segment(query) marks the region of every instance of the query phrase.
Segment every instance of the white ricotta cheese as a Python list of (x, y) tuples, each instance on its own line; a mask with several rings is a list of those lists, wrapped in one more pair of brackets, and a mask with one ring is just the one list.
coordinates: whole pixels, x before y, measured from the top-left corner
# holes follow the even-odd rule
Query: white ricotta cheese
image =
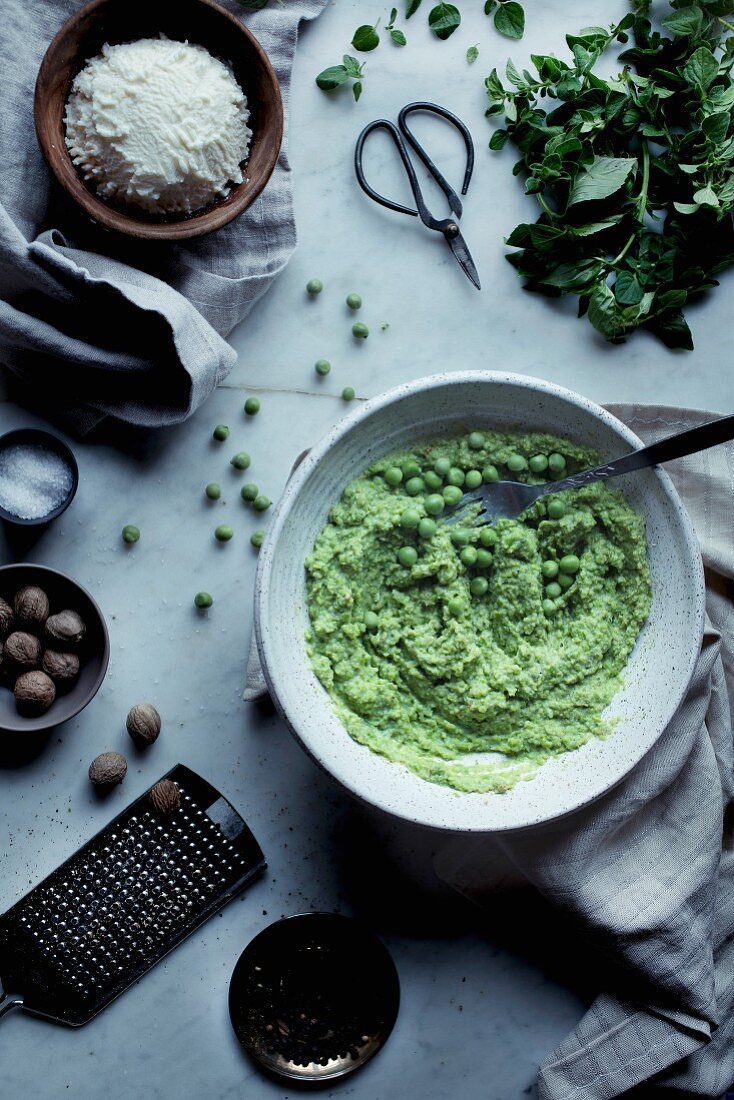
[(201, 46), (160, 38), (103, 47), (101, 54), (90, 60), (73, 81), (65, 113), (66, 143), (73, 161), (103, 199), (138, 205), (150, 213), (193, 213), (227, 193), (231, 186), (243, 181), (241, 166), (247, 157), (251, 135), (246, 97), (228, 67)]

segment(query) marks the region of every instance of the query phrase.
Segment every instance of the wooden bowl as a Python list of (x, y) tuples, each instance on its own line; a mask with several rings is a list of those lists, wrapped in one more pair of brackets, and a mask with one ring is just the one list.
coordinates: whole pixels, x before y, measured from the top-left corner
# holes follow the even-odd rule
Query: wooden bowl
[[(161, 241), (177, 241), (201, 236), (223, 227), (248, 208), (262, 191), (275, 168), (283, 136), (283, 106), (277, 78), (267, 55), (252, 34), (238, 19), (212, 0), (179, 0), (174, 4), (161, 4), (146, 0), (92, 0), (64, 24), (49, 46), (41, 65), (35, 87), (34, 116), (39, 144), (49, 167), (61, 186), (89, 218), (107, 228), (136, 238)], [(117, 44), (162, 34), (171, 39), (186, 40), (205, 47), (211, 54), (228, 62), (248, 99), (252, 139), (243, 182), (231, 189), (227, 196), (191, 215), (155, 216), (131, 206), (114, 204), (99, 197), (73, 164), (65, 143), (64, 112), (72, 81), (90, 58), (99, 54), (104, 43)]]

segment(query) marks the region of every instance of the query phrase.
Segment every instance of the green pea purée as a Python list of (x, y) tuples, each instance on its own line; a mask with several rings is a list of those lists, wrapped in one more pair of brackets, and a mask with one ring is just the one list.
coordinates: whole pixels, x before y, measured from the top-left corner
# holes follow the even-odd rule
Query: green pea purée
[(315, 672), (332, 699), (338, 717), (353, 739), (430, 781), (468, 792), (503, 792), (533, 773), (542, 762), (610, 732), (601, 715), (620, 685), (622, 672), (650, 609), (651, 591), (644, 522), (619, 493), (600, 483), (540, 500), (518, 520), (499, 520), (495, 528), (443, 524), (440, 514), (464, 487), (500, 477), (539, 482), (599, 463), (594, 452), (548, 434), (471, 433), (467, 436), (435, 440), (380, 459), (347, 486), (307, 559), (308, 649)]

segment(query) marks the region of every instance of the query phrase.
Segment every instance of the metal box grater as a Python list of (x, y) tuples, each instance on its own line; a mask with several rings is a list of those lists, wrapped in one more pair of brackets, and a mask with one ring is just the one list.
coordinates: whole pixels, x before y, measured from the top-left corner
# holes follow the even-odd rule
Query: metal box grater
[(243, 819), (217, 790), (191, 770), (179, 764), (163, 777), (177, 783), (181, 794), (180, 808), (166, 818), (154, 812), (148, 791), (0, 918), (0, 980), (7, 993), (0, 997), (0, 1016), (14, 1007), (75, 1027), (86, 1023), (266, 868), (260, 847)]

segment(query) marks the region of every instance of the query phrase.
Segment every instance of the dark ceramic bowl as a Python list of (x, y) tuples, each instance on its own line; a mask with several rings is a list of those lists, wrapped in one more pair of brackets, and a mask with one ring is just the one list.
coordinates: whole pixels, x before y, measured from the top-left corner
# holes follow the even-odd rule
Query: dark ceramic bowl
[(0, 731), (19, 733), (34, 733), (50, 729), (78, 714), (95, 696), (106, 674), (109, 658), (109, 636), (101, 610), (91, 595), (71, 577), (45, 566), (28, 563), (20, 563), (0, 567), (0, 594), (11, 606), (15, 592), (26, 585), (38, 585), (48, 594), (52, 614), (67, 609), (76, 610), (86, 624), (86, 634), (78, 650), (81, 665), (78, 677), (68, 689), (58, 692), (55, 701), (46, 712), (38, 716), (24, 716), (18, 712), (11, 686), (4, 679), (0, 683)]
[(68, 495), (58, 507), (38, 518), (24, 519), (0, 507), (0, 519), (10, 524), (27, 527), (45, 525), (63, 513), (72, 501), (78, 488), (79, 474), (77, 462), (72, 451), (60, 437), (48, 431), (32, 428), (19, 428), (0, 435), (0, 451), (12, 445), (27, 444), (40, 446), (57, 454), (70, 469), (72, 476), (72, 484)]

